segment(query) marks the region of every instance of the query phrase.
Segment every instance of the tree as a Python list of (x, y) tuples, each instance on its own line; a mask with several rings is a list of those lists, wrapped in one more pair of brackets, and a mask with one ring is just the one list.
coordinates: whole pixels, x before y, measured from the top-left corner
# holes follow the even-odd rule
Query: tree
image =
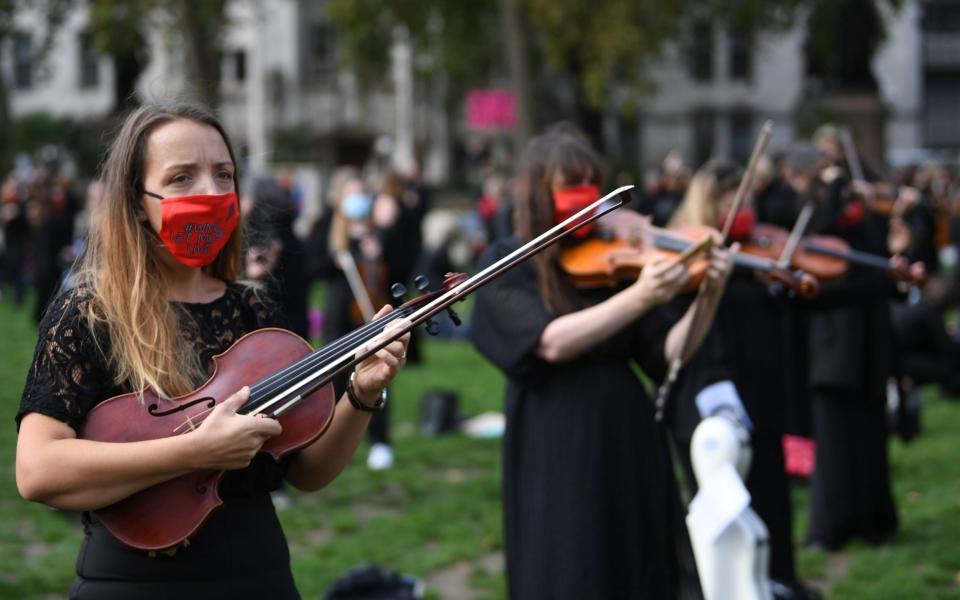
[[(22, 0), (0, 0), (0, 65), (6, 64), (4, 55), (10, 39), (20, 31), (16, 23), (16, 14), (29, 8), (44, 17), (45, 25), (41, 43), (33, 58), (39, 63), (45, 59), (51, 47), (56, 32), (63, 21), (71, 0), (45, 0), (29, 3)], [(10, 144), (9, 133), (12, 127), (12, 119), (9, 103), (9, 95), (6, 85), (5, 73), (0, 73), (0, 166), (5, 172), (9, 164)]]
[[(522, 84), (528, 82), (524, 70), (541, 75), (549, 70), (566, 80), (574, 97), (576, 121), (595, 139), (599, 139), (600, 115), (613, 87), (632, 87), (641, 92), (649, 87), (643, 67), (648, 59), (658, 54), (667, 42), (679, 40), (692, 16), (741, 28), (774, 29), (791, 25), (803, 0), (594, 0), (502, 0), (497, 3), (477, 3), (456, 1), (402, 0), (384, 5), (374, 0), (331, 0), (330, 13), (344, 30), (345, 61), (370, 79), (383, 70), (386, 34), (394, 23), (404, 23), (419, 49), (425, 49), (425, 25), (431, 15), (438, 14), (443, 19), (445, 55), (433, 67), (448, 69), (463, 89), (470, 85), (485, 85), (501, 64), (507, 64), (521, 109), (537, 105), (532, 85), (525, 94)], [(533, 116), (520, 114), (521, 123)], [(500, 56), (506, 47), (507, 57)]]
[(182, 48), (183, 66), (186, 78), (198, 100), (209, 106), (217, 106), (219, 102), (220, 56), (223, 34), (229, 23), (225, 15), (226, 0), (90, 0), (91, 30), (95, 37), (98, 49), (111, 57), (115, 65), (116, 79), (114, 111), (120, 112), (138, 103), (134, 91), (137, 80), (149, 61), (145, 31), (160, 28)]

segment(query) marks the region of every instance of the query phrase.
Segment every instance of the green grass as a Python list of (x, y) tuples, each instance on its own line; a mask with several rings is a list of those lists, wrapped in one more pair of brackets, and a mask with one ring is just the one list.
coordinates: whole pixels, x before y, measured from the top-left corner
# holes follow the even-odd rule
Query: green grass
[[(297, 584), (305, 598), (315, 598), (345, 570), (362, 563), (375, 562), (434, 581), (437, 574), (458, 572), (477, 598), (504, 598), (505, 581), (494, 557), (501, 551), (499, 441), (475, 440), (458, 435), (426, 440), (418, 431), (420, 397), (430, 389), (453, 389), (459, 393), (461, 411), (468, 414), (501, 409), (503, 378), (466, 343), (427, 339), (425, 364), (406, 368), (398, 378), (391, 397), (397, 465), (390, 471), (375, 473), (364, 468), (365, 447), (333, 485), (315, 494), (294, 494), (293, 507), (280, 513), (289, 540)], [(839, 556), (801, 550), (799, 560), (801, 576), (826, 588), (828, 599), (960, 598), (960, 448), (960, 407), (929, 393), (925, 409), (923, 435), (909, 445), (891, 443), (895, 488), (902, 524), (901, 533), (886, 547), (852, 546)], [(63, 597), (73, 578), (74, 562), (82, 533), (74, 517), (20, 500), (15, 487), (13, 466), (16, 440), (13, 419), (37, 335), (27, 309), (0, 302), (0, 322), (6, 324), (0, 353), (0, 424), (0, 513), (0, 598)], [(800, 487), (795, 492), (798, 540), (806, 523), (807, 491)], [(428, 597), (443, 597), (437, 588), (431, 588)]]

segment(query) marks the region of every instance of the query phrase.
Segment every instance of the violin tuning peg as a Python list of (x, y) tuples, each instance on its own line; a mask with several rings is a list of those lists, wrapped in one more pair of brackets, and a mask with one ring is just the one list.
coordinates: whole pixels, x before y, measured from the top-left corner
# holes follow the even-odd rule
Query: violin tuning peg
[(391, 295), (394, 299), (398, 300), (402, 300), (407, 293), (408, 290), (404, 284), (398, 282), (393, 284), (390, 289)]
[(459, 316), (453, 308), (447, 307), (446, 311), (447, 311), (448, 316), (455, 326), (461, 326), (462, 322)]
[(440, 330), (439, 324), (435, 320), (431, 319), (427, 319), (425, 322), (425, 328), (427, 333), (432, 336), (436, 336)]
[(414, 283), (417, 289), (421, 292), (426, 291), (429, 286), (429, 282), (428, 278), (421, 274), (414, 278)]

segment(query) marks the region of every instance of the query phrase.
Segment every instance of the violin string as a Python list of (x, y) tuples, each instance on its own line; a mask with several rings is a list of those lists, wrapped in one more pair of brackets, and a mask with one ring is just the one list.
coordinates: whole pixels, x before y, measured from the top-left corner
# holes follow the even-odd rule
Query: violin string
[[(401, 307), (345, 335), (302, 358), (296, 361), (287, 367), (251, 385), (251, 401), (256, 396), (268, 395), (287, 384), (291, 380), (315, 368), (328, 358), (339, 352), (345, 347), (354, 347), (374, 337), (382, 331), (384, 325), (409, 313), (409, 308)], [(250, 408), (252, 403), (248, 401), (243, 408)]]
[[(258, 404), (257, 408), (247, 414), (259, 414), (290, 396), (295, 392), (307, 388), (303, 393), (308, 395), (311, 382), (321, 377), (320, 385), (341, 370), (360, 362), (401, 337), (413, 328), (499, 275), (519, 264), (529, 256), (565, 236), (575, 229), (594, 221), (623, 204), (623, 200), (615, 201), (607, 208), (601, 208), (603, 204), (634, 186), (623, 186), (605, 196), (559, 224), (553, 227), (494, 263), (472, 277), (448, 290), (410, 315), (411, 326), (401, 329), (357, 357), (355, 350), (334, 359), (316, 371), (304, 377), (294, 385), (286, 388), (281, 393)], [(298, 398), (294, 397), (287, 402), (297, 402)]]
[[(374, 330), (384, 323), (396, 319), (400, 314), (394, 316), (394, 312), (405, 312), (398, 309), (340, 338), (273, 374), (251, 385), (250, 398), (238, 411), (242, 414), (254, 408), (262, 395), (268, 395), (283, 386), (290, 376), (295, 376), (311, 368), (309, 364), (311, 360), (316, 361), (335, 352), (338, 348), (348, 344), (365, 335), (368, 330)], [(176, 434), (182, 427), (198, 426), (204, 419), (197, 421), (198, 418), (212, 411), (211, 407), (190, 416), (173, 430)], [(375, 331), (372, 335), (376, 335), (380, 331)], [(368, 340), (374, 336), (367, 336)], [(269, 389), (262, 389), (266, 385)]]

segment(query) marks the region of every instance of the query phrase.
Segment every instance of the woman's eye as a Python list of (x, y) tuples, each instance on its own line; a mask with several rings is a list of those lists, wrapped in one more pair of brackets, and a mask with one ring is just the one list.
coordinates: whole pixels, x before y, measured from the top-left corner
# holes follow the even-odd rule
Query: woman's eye
[(190, 178), (188, 174), (182, 173), (175, 176), (171, 179), (171, 182), (179, 184), (188, 182)]
[(217, 175), (220, 179), (228, 181), (232, 181), (233, 179), (233, 173), (232, 173), (228, 171), (220, 171)]

